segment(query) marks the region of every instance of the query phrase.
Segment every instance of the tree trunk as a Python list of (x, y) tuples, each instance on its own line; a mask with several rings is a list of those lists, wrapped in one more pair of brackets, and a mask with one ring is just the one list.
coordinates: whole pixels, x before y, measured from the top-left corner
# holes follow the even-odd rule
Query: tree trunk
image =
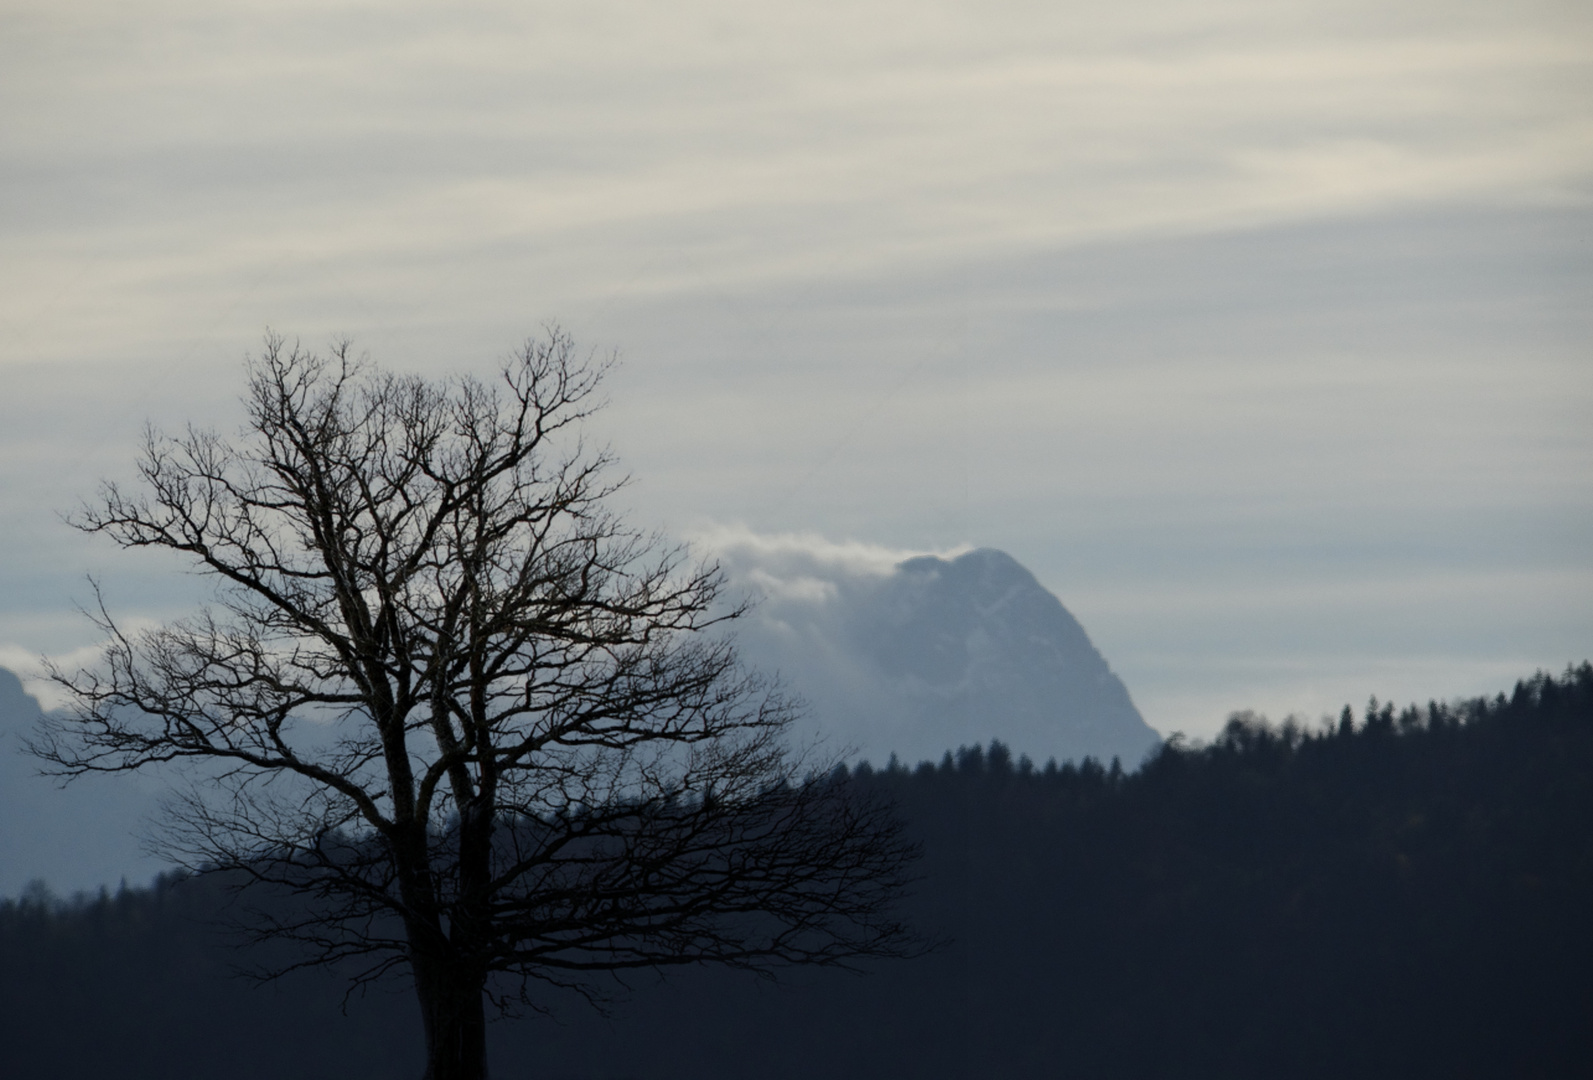
[(484, 982), (444, 960), (432, 959), (415, 964), (415, 983), (422, 1015), (428, 1064), (422, 1080), (487, 1080), (485, 1007), (483, 998)]

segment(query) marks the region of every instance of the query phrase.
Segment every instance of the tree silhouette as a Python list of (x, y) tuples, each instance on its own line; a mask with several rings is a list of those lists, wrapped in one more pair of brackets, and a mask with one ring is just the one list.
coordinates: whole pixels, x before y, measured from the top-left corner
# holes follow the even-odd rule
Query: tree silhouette
[(484, 1077), (488, 1009), (536, 1008), (538, 981), (603, 996), (601, 973), (710, 960), (764, 971), (784, 962), (833, 964), (912, 951), (911, 937), (888, 910), (914, 855), (887, 807), (782, 744), (793, 706), (765, 681), (742, 670), (721, 625), (741, 612), (722, 601), (718, 569), (627, 525), (605, 507), (617, 488), (608, 454), (583, 445), (579, 428), (595, 407), (603, 366), (575, 358), (570, 339), (555, 330), (517, 353), (492, 385), (468, 377), (442, 382), (382, 373), (338, 346), (324, 358), (272, 337), (249, 369), (246, 429), (236, 441), (196, 427), (177, 437), (147, 434), (137, 492), (109, 484), (73, 523), (128, 548), (169, 548), (216, 582), (214, 602), (188, 619), (129, 633), (99, 603), (97, 620), (110, 641), (97, 668), (51, 673), (76, 702), (70, 714), (47, 719), (32, 747), (62, 775), (194, 764), (166, 825), (166, 846), (184, 865), (294, 892), (294, 904), (258, 904), (252, 931), (307, 945), (298, 966), (348, 961), (355, 985), (407, 968), (420, 1002), (431, 1080)]

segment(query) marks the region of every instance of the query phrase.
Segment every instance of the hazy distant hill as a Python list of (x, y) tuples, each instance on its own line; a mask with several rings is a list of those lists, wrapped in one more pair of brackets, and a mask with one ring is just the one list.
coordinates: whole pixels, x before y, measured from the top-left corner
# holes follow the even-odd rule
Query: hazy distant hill
[(894, 752), (907, 762), (937, 758), (955, 746), (998, 739), (1037, 759), (1119, 758), (1127, 768), (1135, 767), (1160, 739), (1138, 713), (1126, 689), (1073, 616), (1017, 560), (995, 549), (977, 549), (950, 559), (924, 555), (882, 567), (869, 567), (799, 549), (730, 545), (723, 556), (732, 579), (763, 598), (739, 635), (748, 661), (779, 673), (810, 703), (809, 725), (838, 744), (850, 745), (877, 764)]
[(40, 762), (21, 752), (21, 742), (40, 716), (40, 704), (26, 692), (16, 674), (0, 667), (0, 897), (17, 895), (29, 880), (40, 877), (61, 894), (116, 885), (124, 875), (132, 884), (144, 884), (165, 865), (142, 851), (136, 834), (156, 804), (154, 779), (119, 777), (93, 777), (75, 781), (63, 790), (55, 780), (38, 776)]

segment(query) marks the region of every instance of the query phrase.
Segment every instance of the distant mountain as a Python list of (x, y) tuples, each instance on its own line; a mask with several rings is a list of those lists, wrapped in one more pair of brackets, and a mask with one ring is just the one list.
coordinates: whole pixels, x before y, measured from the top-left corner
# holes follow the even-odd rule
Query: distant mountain
[[(1160, 742), (1078, 622), (1024, 567), (1003, 552), (982, 548), (950, 559), (924, 555), (898, 562), (836, 558), (833, 551), (761, 550), (742, 545), (721, 551), (733, 583), (763, 598), (741, 627), (740, 642), (748, 665), (779, 674), (809, 705), (798, 739), (823, 738), (830, 753), (851, 747), (849, 756), (883, 764), (893, 752), (906, 762), (941, 758), (949, 749), (998, 739), (1036, 759), (1118, 758), (1130, 769)], [(143, 851), (138, 836), (158, 814), (158, 800), (171, 776), (100, 776), (76, 780), (67, 787), (37, 775), (40, 763), (19, 751), (41, 711), (14, 674), (0, 667), (0, 897), (17, 895), (28, 881), (40, 877), (60, 894), (115, 884), (123, 876), (141, 885), (165, 865)]]
[(0, 667), (0, 897), (15, 897), (31, 879), (42, 879), (59, 894), (116, 885), (124, 875), (130, 884), (143, 885), (165, 865), (143, 851), (137, 834), (157, 809), (157, 779), (120, 776), (97, 776), (76, 780), (63, 789), (58, 780), (38, 775), (42, 763), (22, 752), (22, 743), (41, 715), (38, 701), (26, 693), (18, 676)]
[(762, 598), (738, 635), (745, 658), (756, 667), (775, 671), (810, 704), (805, 728), (880, 764), (892, 753), (909, 762), (939, 758), (949, 749), (996, 738), (1037, 759), (1120, 758), (1129, 769), (1161, 741), (1140, 715), (1123, 685), (1066, 607), (1009, 554), (983, 548), (950, 558), (922, 556), (884, 565), (846, 557), (845, 550), (745, 543), (723, 545), (723, 561), (733, 581)]

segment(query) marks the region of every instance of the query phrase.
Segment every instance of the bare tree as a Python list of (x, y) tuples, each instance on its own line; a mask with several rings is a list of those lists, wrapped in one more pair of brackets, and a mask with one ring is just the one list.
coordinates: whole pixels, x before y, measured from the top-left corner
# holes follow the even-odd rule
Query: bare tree
[(109, 484), (74, 523), (126, 546), (178, 551), (218, 585), (213, 603), (190, 618), (137, 634), (125, 632), (100, 604), (96, 617), (110, 641), (96, 669), (51, 672), (77, 705), (42, 728), (33, 749), (66, 776), (191, 762), (199, 771), (168, 822), (171, 849), (190, 866), (294, 891), (296, 903), (271, 907), (255, 930), (305, 944), (302, 964), (348, 963), (356, 984), (407, 968), (420, 1001), (431, 1080), (485, 1077), (485, 1023), (493, 1008), (539, 1007), (538, 984), (602, 994), (601, 973), (711, 960), (765, 972), (784, 962), (835, 964), (911, 951), (911, 937), (889, 912), (914, 854), (889, 812), (790, 752), (781, 739), (794, 710), (771, 685), (742, 670), (721, 624), (743, 610), (723, 601), (719, 570), (628, 526), (604, 507), (618, 488), (608, 455), (579, 441), (604, 367), (574, 357), (569, 339), (556, 330), (517, 353), (491, 385), (469, 378), (440, 382), (380, 373), (339, 346), (324, 358), (272, 337), (249, 369), (247, 426), (235, 441), (196, 427), (177, 437), (148, 433), (134, 492)]

